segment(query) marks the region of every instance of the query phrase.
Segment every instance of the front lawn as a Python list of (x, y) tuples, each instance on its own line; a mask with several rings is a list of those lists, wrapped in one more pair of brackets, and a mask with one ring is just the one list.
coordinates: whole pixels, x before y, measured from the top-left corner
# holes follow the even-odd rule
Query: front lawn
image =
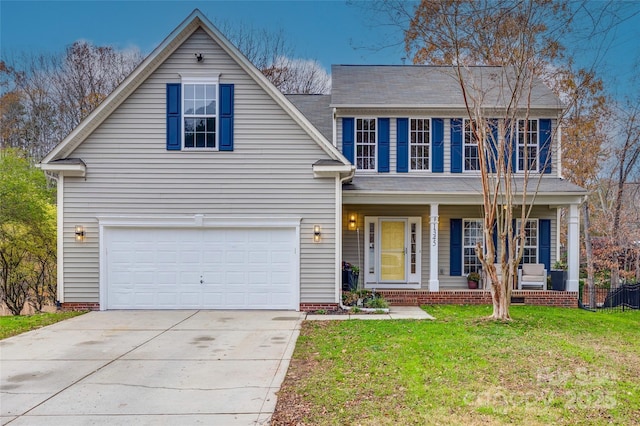
[(541, 425), (556, 424), (640, 424), (640, 312), (594, 313), (581, 310), (524, 306), (512, 306), (513, 323), (498, 323), (482, 320), (491, 313), (488, 306), (430, 306), (425, 309), (435, 317), (435, 321), (394, 320), (390, 321), (309, 321), (304, 323), (288, 373), (278, 397), (277, 409), (272, 424), (336, 425), (515, 424)]
[(4, 339), (21, 333), (42, 327), (73, 317), (80, 315), (85, 312), (75, 312), (69, 311), (67, 312), (43, 313), (31, 315), (19, 316), (0, 316), (0, 339)]

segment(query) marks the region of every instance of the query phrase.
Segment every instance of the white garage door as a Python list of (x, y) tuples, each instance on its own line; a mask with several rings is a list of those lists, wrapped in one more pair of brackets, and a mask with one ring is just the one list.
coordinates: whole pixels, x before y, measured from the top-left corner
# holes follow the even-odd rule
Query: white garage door
[(104, 234), (106, 249), (106, 309), (298, 309), (298, 290), (296, 244), (296, 230), (292, 228), (174, 229), (153, 228), (149, 229), (106, 228)]

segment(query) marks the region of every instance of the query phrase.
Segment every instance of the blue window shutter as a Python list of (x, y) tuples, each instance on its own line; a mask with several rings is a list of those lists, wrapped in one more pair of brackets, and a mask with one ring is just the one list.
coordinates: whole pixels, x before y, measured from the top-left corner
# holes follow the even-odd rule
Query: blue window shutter
[[(517, 135), (513, 135), (511, 127), (508, 123), (507, 130), (505, 148), (505, 161), (509, 158), (510, 153), (511, 171), (516, 172), (518, 168), (517, 159), (517, 151), (518, 147), (517, 140)], [(518, 122), (516, 119), (516, 124), (514, 129), (517, 133), (518, 126)]]
[(181, 83), (168, 83), (166, 87), (166, 150), (181, 150)]
[(378, 172), (389, 172), (390, 141), (390, 118), (378, 118)]
[(404, 173), (408, 172), (408, 164), (409, 150), (408, 146), (409, 130), (408, 118), (397, 118), (397, 155), (396, 164), (398, 173)]
[(538, 223), (539, 225), (539, 252), (538, 254), (539, 262), (544, 264), (548, 272), (550, 271), (551, 247), (551, 220), (547, 219), (539, 219)]
[(463, 155), (463, 119), (451, 119), (451, 173), (462, 173)]
[(540, 119), (539, 122), (540, 141), (539, 152), (539, 157), (541, 169), (542, 173), (551, 173), (552, 169), (551, 142), (552, 142), (551, 121), (550, 119)]
[(499, 134), (498, 131), (498, 120), (496, 119), (489, 120), (489, 124), (491, 131), (491, 138), (488, 145), (490, 150), (486, 153), (489, 155), (488, 162), (490, 172), (495, 173), (496, 171), (497, 148), (499, 144), (498, 141)]
[(432, 171), (438, 173), (442, 173), (444, 170), (444, 120), (440, 118), (432, 118), (432, 144), (433, 150), (432, 167)]
[(462, 276), (462, 219), (450, 219), (450, 276)]
[(234, 147), (234, 84), (219, 84), (219, 113), (220, 117), (219, 128), (219, 151), (233, 151)]
[(344, 156), (353, 164), (355, 164), (354, 159), (354, 118), (342, 118), (342, 148)]

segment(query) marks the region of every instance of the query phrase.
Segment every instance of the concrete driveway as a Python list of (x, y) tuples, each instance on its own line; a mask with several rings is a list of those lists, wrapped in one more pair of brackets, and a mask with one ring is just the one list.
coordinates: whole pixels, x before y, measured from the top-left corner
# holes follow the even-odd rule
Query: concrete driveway
[(21, 425), (85, 425), (89, 424), (158, 425), (246, 425), (267, 424), (276, 405), (276, 394), (286, 373), (304, 314), (290, 311), (109, 311), (90, 313), (41, 329), (0, 341), (0, 412), (2, 424)]

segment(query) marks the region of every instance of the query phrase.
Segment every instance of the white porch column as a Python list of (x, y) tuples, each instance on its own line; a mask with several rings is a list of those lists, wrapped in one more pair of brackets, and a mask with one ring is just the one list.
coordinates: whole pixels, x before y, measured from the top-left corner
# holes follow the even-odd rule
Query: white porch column
[(579, 206), (575, 204), (571, 204), (569, 207), (568, 228), (567, 237), (567, 263), (568, 269), (567, 286), (566, 291), (579, 291), (579, 255), (580, 251), (579, 232)]
[(439, 243), (438, 227), (439, 221), (438, 204), (433, 202), (430, 206), (430, 225), (429, 242), (430, 262), (429, 291), (434, 292), (439, 291), (438, 255)]

